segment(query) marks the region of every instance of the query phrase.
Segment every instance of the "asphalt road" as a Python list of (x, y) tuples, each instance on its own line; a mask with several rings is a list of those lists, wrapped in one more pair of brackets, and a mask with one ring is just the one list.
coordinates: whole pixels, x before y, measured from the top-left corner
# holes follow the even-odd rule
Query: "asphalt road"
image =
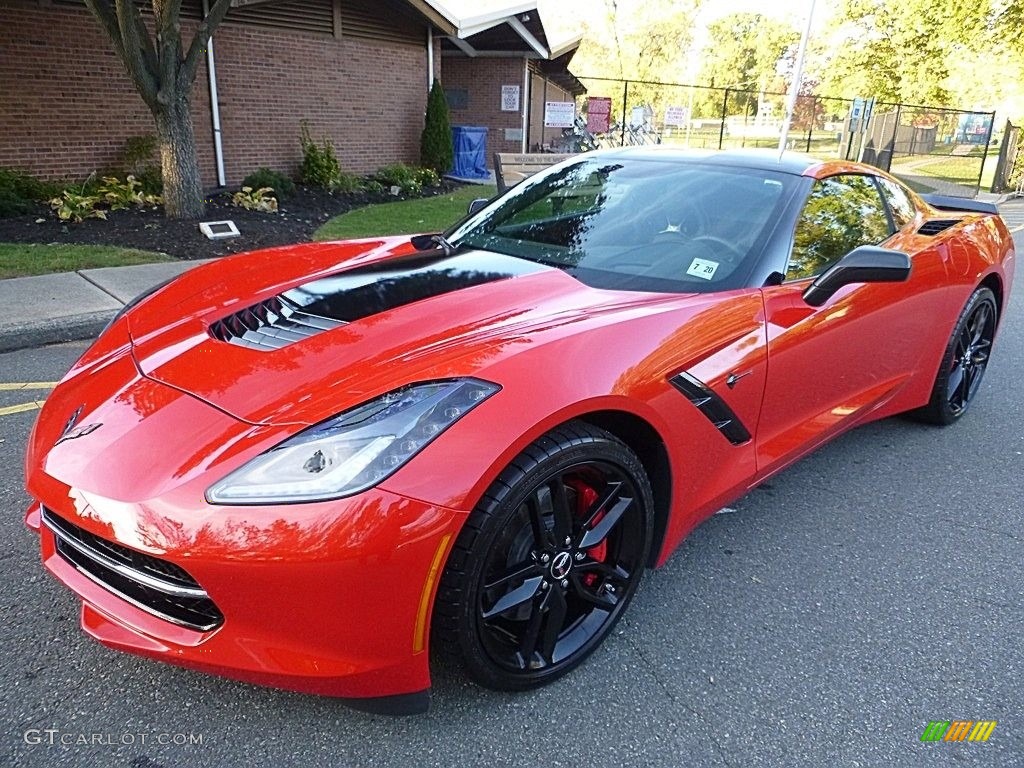
[[(979, 398), (966, 420), (944, 431), (894, 419), (864, 427), (826, 447), (700, 527), (662, 570), (650, 574), (619, 630), (582, 669), (538, 693), (500, 695), (475, 688), (447, 669), (436, 674), (432, 710), (427, 716), (395, 719), (355, 713), (335, 701), (247, 686), (108, 651), (78, 631), (76, 599), (40, 569), (36, 537), (23, 527), (22, 454), (34, 411), (0, 415), (0, 604), (0, 766), (330, 766), (795, 766), (1024, 765), (1024, 650), (1019, 639), (1024, 608), (1024, 411), (1020, 371), (1024, 370), (1024, 306), (1019, 285)], [(55, 380), (73, 362), (82, 345), (68, 345), (0, 355), (0, 382)], [(920, 736), (929, 720), (998, 720), (986, 743), (920, 743)], [(0, 412), (39, 393), (0, 391)], [(59, 744), (80, 735), (99, 744)]]

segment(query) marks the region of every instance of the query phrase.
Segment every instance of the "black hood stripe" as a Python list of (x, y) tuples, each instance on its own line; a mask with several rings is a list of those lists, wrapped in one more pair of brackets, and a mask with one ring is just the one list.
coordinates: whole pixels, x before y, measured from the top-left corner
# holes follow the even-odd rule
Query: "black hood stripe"
[(550, 267), (514, 257), (483, 251), (472, 251), (449, 256), (437, 253), (421, 254), (393, 259), (360, 267), (306, 283), (236, 312), (212, 324), (209, 332), (216, 338), (233, 344), (270, 351), (330, 329), (422, 300), (483, 284), (546, 270)]

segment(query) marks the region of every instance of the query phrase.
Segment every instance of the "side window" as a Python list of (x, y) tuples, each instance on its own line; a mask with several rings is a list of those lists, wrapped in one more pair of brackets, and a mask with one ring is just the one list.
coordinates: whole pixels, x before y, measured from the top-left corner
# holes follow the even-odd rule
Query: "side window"
[(910, 197), (902, 187), (887, 179), (879, 177), (877, 178), (897, 229), (901, 229), (916, 218), (917, 210)]
[(786, 277), (790, 280), (812, 277), (820, 273), (858, 246), (879, 244), (892, 234), (888, 217), (877, 188), (870, 177), (852, 174), (835, 176), (816, 181), (808, 197), (797, 224)]

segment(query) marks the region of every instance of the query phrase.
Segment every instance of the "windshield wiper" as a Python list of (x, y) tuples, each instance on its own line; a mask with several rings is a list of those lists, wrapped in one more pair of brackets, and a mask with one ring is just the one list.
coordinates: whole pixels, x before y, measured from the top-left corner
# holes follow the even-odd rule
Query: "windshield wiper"
[(436, 248), (442, 251), (446, 257), (454, 255), (461, 248), (462, 244), (452, 244), (442, 233), (436, 233), (425, 235), (418, 235), (411, 238), (411, 243), (416, 249), (421, 251)]

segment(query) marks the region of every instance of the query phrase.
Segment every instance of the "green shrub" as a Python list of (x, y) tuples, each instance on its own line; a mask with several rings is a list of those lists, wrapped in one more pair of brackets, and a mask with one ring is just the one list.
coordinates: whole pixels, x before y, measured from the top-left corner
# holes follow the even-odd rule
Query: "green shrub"
[(430, 168), (419, 168), (415, 170), (415, 180), (423, 187), (436, 186), (440, 184), (441, 180), (437, 172)]
[(381, 168), (373, 174), (371, 178), (377, 181), (386, 189), (393, 187), (398, 187), (402, 193), (412, 195), (419, 194), (422, 186), (418, 180), (418, 169), (412, 168), (401, 163), (395, 163)]
[(107, 219), (106, 211), (98, 207), (102, 201), (101, 196), (97, 195), (80, 193), (67, 189), (58, 196), (48, 201), (60, 220), (65, 221), (70, 220), (80, 224), (85, 218), (92, 218)]
[(274, 213), (278, 212), (278, 201), (274, 196), (274, 190), (270, 187), (265, 187), (254, 189), (249, 186), (243, 186), (239, 192), (233, 193), (232, 202), (234, 206), (256, 211)]
[(114, 211), (129, 208), (135, 206), (158, 205), (162, 203), (160, 195), (147, 194), (143, 191), (141, 183), (132, 175), (128, 175), (125, 181), (120, 181), (117, 177), (109, 176), (104, 177), (96, 191), (96, 195)]
[(340, 166), (332, 142), (326, 137), (318, 144), (311, 136), (307, 121), (301, 123), (300, 142), (303, 153), (303, 159), (300, 171), (302, 181), (308, 185), (333, 191), (341, 176)]
[(440, 175), (448, 172), (451, 168), (454, 158), (448, 107), (447, 101), (439, 80), (435, 80), (429, 94), (424, 127), (421, 137), (421, 164)]
[(0, 168), (0, 217), (14, 216), (29, 213), (35, 210), (37, 203), (44, 201), (60, 193), (61, 189), (58, 184), (37, 179), (29, 174), (11, 169)]
[(0, 186), (0, 218), (11, 217), (32, 212), (36, 206), (36, 201), (24, 198), (13, 190), (7, 187)]
[(355, 175), (342, 172), (336, 180), (332, 190), (344, 193), (352, 193), (364, 189), (364, 180)]
[(295, 185), (287, 176), (281, 173), (267, 168), (261, 167), (244, 178), (242, 182), (242, 188), (249, 187), (255, 190), (263, 188), (270, 188), (278, 200), (282, 200), (295, 194)]
[(371, 178), (362, 181), (360, 185), (363, 191), (371, 195), (382, 195), (385, 191), (384, 185), (380, 182)]

